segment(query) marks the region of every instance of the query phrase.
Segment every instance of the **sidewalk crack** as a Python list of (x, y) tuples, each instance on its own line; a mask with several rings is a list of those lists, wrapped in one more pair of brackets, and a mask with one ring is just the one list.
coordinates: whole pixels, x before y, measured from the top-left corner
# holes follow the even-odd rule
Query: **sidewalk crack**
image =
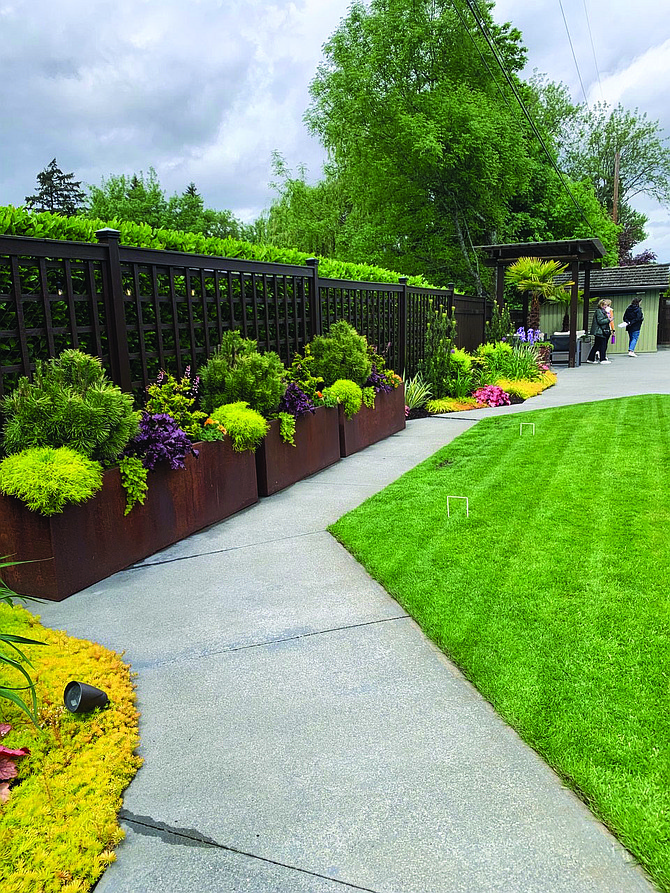
[(167, 844), (209, 848), (213, 848), (300, 873), (328, 881), (347, 889), (361, 891), (365, 893), (378, 893), (378, 891), (316, 872), (254, 854), (219, 842), (194, 829), (174, 827), (148, 816), (137, 815), (125, 809), (121, 809), (119, 813), (119, 819), (129, 825), (137, 833), (144, 836), (157, 837)]

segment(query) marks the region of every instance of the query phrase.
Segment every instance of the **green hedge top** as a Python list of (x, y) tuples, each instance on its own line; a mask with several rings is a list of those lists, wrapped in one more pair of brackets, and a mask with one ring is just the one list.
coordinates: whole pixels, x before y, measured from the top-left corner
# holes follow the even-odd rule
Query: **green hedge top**
[[(106, 221), (77, 216), (66, 217), (46, 212), (36, 213), (11, 206), (0, 207), (0, 234), (38, 238), (97, 243), (95, 232), (106, 227), (119, 230), (121, 244), (129, 247), (163, 249), (180, 252), (257, 261), (303, 265), (310, 255), (293, 249), (283, 249), (270, 245), (251, 243), (230, 238), (206, 237), (200, 234), (153, 228), (148, 225), (114, 220)], [(351, 263), (319, 256), (319, 275), (326, 278), (373, 282), (397, 283), (402, 274), (372, 265)], [(408, 284), (418, 287), (434, 288), (421, 276), (411, 276)]]

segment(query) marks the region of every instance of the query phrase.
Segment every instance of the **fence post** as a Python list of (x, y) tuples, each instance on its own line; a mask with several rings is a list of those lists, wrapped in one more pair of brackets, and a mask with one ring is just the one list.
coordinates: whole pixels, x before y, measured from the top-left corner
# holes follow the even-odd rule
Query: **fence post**
[(132, 378), (129, 353), (119, 247), (120, 231), (109, 228), (96, 231), (96, 236), (100, 244), (105, 245), (107, 249), (106, 271), (109, 293), (103, 295), (106, 308), (110, 363), (113, 380), (125, 391), (132, 392)]
[(322, 334), (322, 319), (320, 293), (319, 278), (319, 262), (318, 258), (308, 258), (305, 263), (312, 268), (312, 298), (310, 306), (310, 333), (311, 339)]
[(399, 277), (399, 282), (402, 286), (402, 290), (399, 294), (399, 328), (398, 351), (398, 373), (404, 375), (407, 369), (407, 335), (408, 313), (408, 277)]
[(454, 308), (454, 295), (455, 287), (453, 282), (447, 284), (448, 291), (447, 298), (447, 314), (450, 319)]

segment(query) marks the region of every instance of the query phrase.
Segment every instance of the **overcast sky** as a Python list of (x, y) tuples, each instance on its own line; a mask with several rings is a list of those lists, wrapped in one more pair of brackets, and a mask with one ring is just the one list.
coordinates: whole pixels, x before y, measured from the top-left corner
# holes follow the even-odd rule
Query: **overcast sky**
[[(271, 201), (271, 152), (278, 149), (293, 169), (304, 162), (311, 180), (318, 178), (323, 157), (320, 145), (309, 136), (301, 120), (309, 100), (308, 87), (321, 56), (321, 47), (347, 12), (348, 0), (118, 0), (113, 4), (75, 0), (0, 0), (0, 95), (2, 106), (2, 140), (0, 146), (0, 204), (21, 204), (36, 188), (36, 175), (55, 156), (61, 168), (87, 184), (100, 184), (102, 176), (143, 171), (154, 166), (167, 193), (181, 191), (193, 180), (210, 208), (229, 208), (245, 221), (254, 218)], [(667, 0), (561, 0), (588, 102), (603, 100), (645, 112), (670, 134), (670, 105), (666, 97), (670, 77), (670, 18)], [(568, 85), (575, 101), (585, 100), (558, 0), (498, 0), (494, 14), (498, 21), (510, 21), (521, 30), (529, 52), (528, 75), (534, 68)], [(650, 216), (650, 238), (642, 245), (656, 251), (659, 261), (670, 262), (670, 214), (652, 203), (642, 199), (635, 205)]]

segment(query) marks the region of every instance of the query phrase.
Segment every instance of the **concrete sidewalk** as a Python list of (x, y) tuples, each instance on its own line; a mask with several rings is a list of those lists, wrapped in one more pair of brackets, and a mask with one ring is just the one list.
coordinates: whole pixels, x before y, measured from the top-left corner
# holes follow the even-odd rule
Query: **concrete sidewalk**
[[(388, 595), (326, 531), (326, 526), (491, 412), (412, 421), (406, 430), (62, 602), (42, 606), (43, 622), (123, 652), (137, 672), (144, 765), (126, 792), (122, 817), (127, 837), (96, 889), (100, 893), (259, 891), (263, 893), (332, 893), (348, 889), (392, 893), (640, 893), (653, 889), (631, 858), (532, 750), (526, 747)], [(513, 410), (526, 410), (627, 394), (670, 392), (670, 353), (617, 358), (610, 366), (559, 371), (559, 386)]]

